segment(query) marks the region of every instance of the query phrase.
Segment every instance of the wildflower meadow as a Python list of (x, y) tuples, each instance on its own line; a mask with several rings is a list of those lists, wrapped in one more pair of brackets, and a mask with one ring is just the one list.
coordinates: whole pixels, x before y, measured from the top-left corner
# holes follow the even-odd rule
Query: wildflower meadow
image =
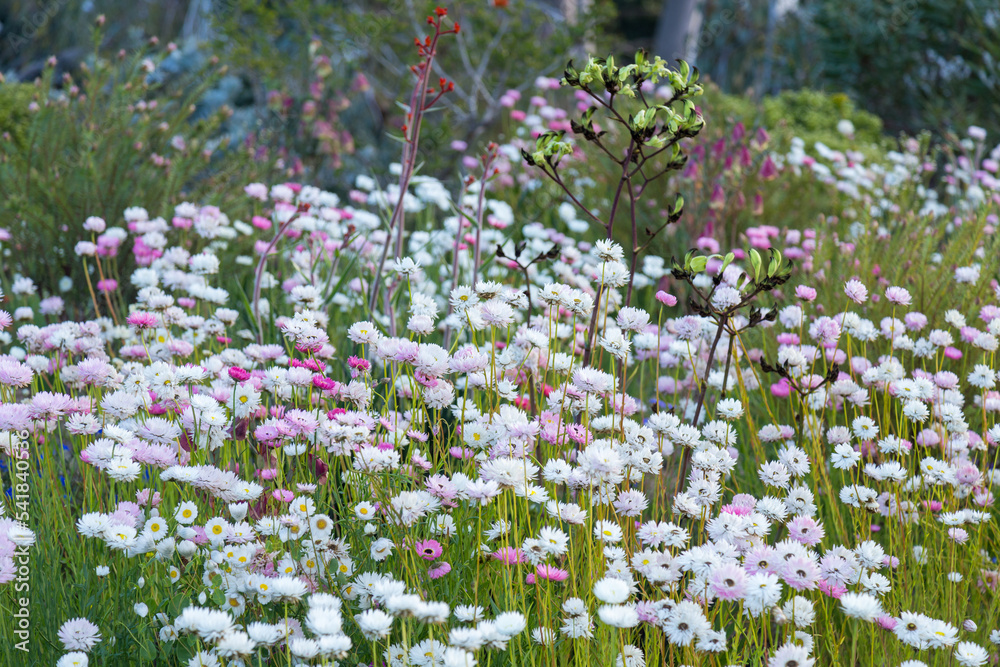
[[(220, 178), (195, 201), (180, 184), (150, 209), (141, 187), (127, 208), (59, 220), (73, 290), (11, 268), (23, 247), (4, 230), (0, 333), (0, 665), (241, 667), (764, 666), (769, 667), (994, 665), (1000, 651), (1000, 545), (994, 490), (1000, 482), (1000, 240), (1000, 147), (975, 125), (959, 136), (902, 136), (891, 145), (862, 144), (850, 119), (833, 119), (840, 148), (713, 111), (712, 91), (695, 67), (640, 51), (630, 58), (579, 58), (496, 99), (500, 124), (493, 134), (430, 143), (425, 133), (467, 82), (441, 74), (437, 59), (467, 30), (447, 8), (428, 15), (412, 48), (393, 163), (385, 176), (361, 174), (337, 192), (272, 169), (267, 182)], [(431, 152), (453, 154), (460, 178), (427, 173)], [(188, 145), (180, 138), (157, 157), (159, 170)], [(166, 51), (143, 62), (141, 77), (157, 72)]]

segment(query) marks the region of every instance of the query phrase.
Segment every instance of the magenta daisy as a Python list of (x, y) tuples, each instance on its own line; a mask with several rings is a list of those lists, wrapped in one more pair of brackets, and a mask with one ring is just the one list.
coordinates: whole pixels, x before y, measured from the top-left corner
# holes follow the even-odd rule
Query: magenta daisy
[(154, 314), (149, 312), (139, 311), (130, 314), (127, 318), (126, 322), (137, 329), (146, 329), (156, 327), (158, 324), (158, 317)]
[(428, 574), (431, 579), (438, 579), (448, 574), (452, 569), (450, 564), (445, 561), (441, 561), (441, 562), (432, 567), (428, 570)]
[(549, 565), (538, 565), (535, 572), (536, 578), (556, 582), (561, 582), (567, 579), (569, 574), (568, 571)]
[(419, 556), (427, 560), (436, 560), (443, 552), (441, 545), (435, 540), (426, 540), (415, 543), (415, 548)]

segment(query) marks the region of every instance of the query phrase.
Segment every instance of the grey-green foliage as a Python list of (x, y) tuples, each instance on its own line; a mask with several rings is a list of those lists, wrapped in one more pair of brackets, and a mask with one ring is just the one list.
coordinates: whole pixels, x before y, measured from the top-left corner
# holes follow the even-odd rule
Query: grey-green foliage
[(880, 2), (864, 0), (824, 0), (816, 3), (815, 18), (819, 50), (824, 64), (823, 81), (825, 85), (851, 93), (863, 107), (880, 115), (890, 131), (915, 131), (923, 128), (964, 131), (968, 125), (975, 124), (1000, 129), (1000, 80), (989, 74), (989, 50), (999, 39), (1000, 8), (994, 0), (891, 0)]
[(768, 7), (787, 3), (741, 0), (705, 0), (702, 26), (698, 35), (698, 68), (727, 92), (753, 92), (758, 97), (801, 88), (848, 93), (859, 107), (881, 116), (889, 134), (915, 134), (922, 129), (964, 131), (969, 124), (1000, 131), (1000, 6), (993, 0), (801, 0), (785, 14), (772, 18), (770, 37)]

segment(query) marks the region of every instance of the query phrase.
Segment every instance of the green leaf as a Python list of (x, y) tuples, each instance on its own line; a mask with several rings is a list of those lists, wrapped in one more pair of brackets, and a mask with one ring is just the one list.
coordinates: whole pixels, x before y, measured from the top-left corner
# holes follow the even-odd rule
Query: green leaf
[(156, 648), (153, 642), (147, 639), (141, 643), (139, 654), (140, 662), (144, 664), (150, 664), (155, 661), (158, 656)]
[(691, 250), (685, 254), (684, 263), (684, 271), (690, 271), (692, 266), (692, 259), (694, 255), (695, 251)]
[(729, 265), (735, 260), (735, 255), (733, 252), (729, 252), (725, 257), (722, 265), (720, 269), (720, 273), (724, 272)]
[(780, 267), (781, 261), (781, 252), (775, 249), (771, 249), (771, 257), (767, 273), (767, 277), (773, 277)]
[(225, 593), (221, 590), (217, 589), (212, 593), (211, 598), (214, 604), (220, 606), (224, 605), (226, 601), (226, 597)]
[(759, 252), (755, 249), (751, 248), (749, 251), (750, 260), (753, 271), (754, 283), (759, 282), (762, 263), (762, 259)]

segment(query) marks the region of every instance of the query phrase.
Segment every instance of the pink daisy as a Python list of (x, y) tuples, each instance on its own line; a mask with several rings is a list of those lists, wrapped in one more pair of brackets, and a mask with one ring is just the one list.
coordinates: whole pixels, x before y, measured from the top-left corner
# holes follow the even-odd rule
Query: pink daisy
[(562, 582), (568, 578), (568, 571), (548, 565), (538, 565), (536, 568), (536, 573), (537, 579), (542, 579), (557, 582)]
[(904, 288), (896, 286), (891, 286), (885, 290), (885, 295), (888, 300), (895, 305), (903, 306), (905, 307), (910, 305), (912, 301), (910, 293)]
[(427, 571), (431, 579), (437, 579), (443, 577), (451, 571), (451, 565), (445, 561), (441, 561), (441, 562)]
[(435, 540), (425, 540), (416, 543), (415, 548), (420, 556), (426, 560), (435, 560), (442, 554), (443, 550), (440, 544)]

